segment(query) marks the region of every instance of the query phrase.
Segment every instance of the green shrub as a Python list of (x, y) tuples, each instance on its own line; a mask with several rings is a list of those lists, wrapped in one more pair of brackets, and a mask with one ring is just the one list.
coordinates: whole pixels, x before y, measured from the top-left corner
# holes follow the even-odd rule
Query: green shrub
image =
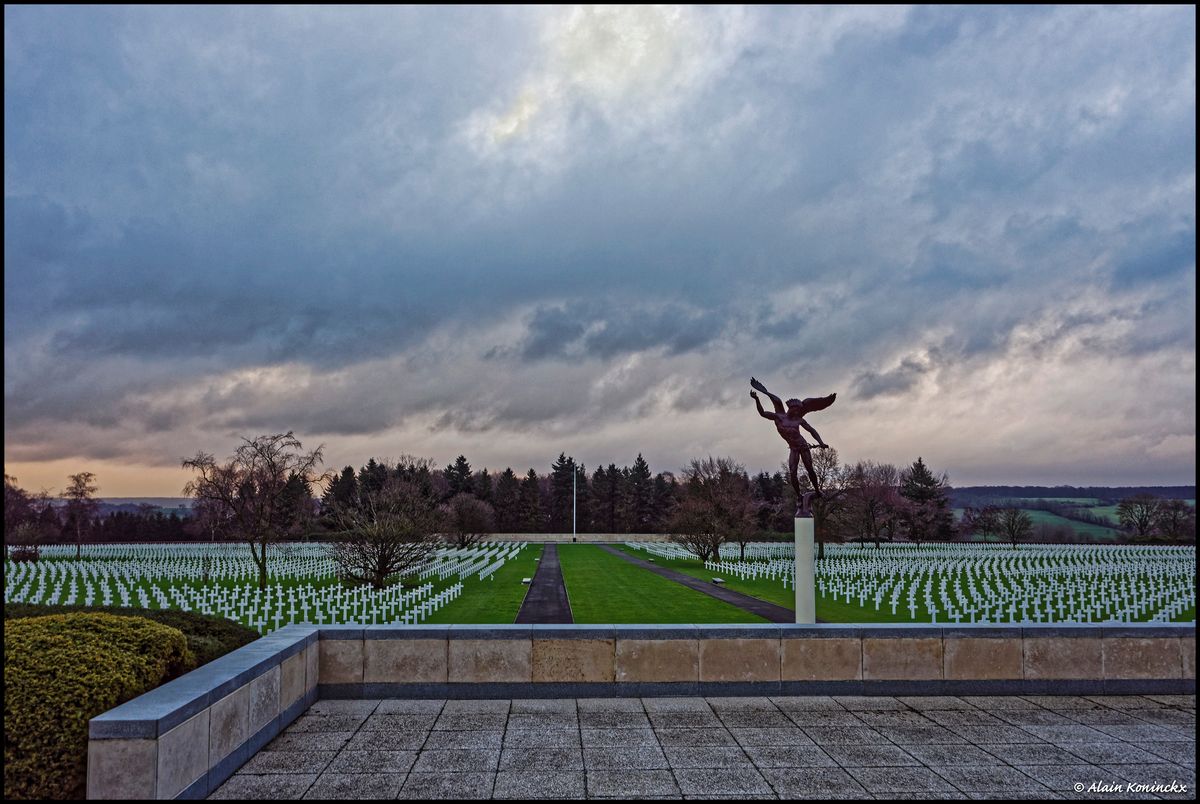
[(4, 798), (83, 798), (85, 792), (88, 720), (190, 669), (195, 664), (182, 631), (144, 619), (95, 613), (76, 613), (9, 620), (4, 629), (5, 667), (4, 721), (5, 743)]
[(181, 630), (187, 638), (189, 648), (196, 658), (198, 667), (259, 638), (258, 632), (233, 621), (215, 616), (169, 609), (139, 609), (110, 607), (56, 606), (28, 604), (10, 604), (4, 607), (4, 619), (9, 619), (75, 612), (99, 612), (128, 617), (132, 616), (145, 618)]

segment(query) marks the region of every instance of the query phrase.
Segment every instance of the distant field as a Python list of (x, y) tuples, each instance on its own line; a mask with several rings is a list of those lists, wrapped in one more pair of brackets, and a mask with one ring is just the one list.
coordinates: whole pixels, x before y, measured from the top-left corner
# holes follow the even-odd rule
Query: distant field
[[(1022, 509), (1029, 515), (1035, 527), (1039, 524), (1058, 525), (1066, 525), (1082, 535), (1103, 540), (1112, 540), (1120, 537), (1120, 531), (1114, 528), (1101, 526), (1070, 519), (1039, 509)], [(964, 509), (960, 508), (953, 509), (956, 520), (961, 520)], [(1098, 509), (1087, 509), (1095, 512)], [(991, 541), (1001, 541), (995, 539)]]

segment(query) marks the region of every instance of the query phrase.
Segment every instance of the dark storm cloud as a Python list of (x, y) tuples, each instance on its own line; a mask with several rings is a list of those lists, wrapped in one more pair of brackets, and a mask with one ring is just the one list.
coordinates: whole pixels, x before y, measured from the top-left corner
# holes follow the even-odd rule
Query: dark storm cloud
[[(674, 464), (700, 445), (665, 426), (674, 413), (695, 415), (740, 404), (751, 365), (795, 382), (838, 385), (872, 406), (900, 402), (917, 393), (954, 395), (1021, 360), (1058, 361), (1068, 372), (1081, 355), (1106, 357), (1166, 399), (1180, 417), (1146, 431), (1160, 453), (1193, 429), (1194, 391), (1181, 391), (1162, 373), (1194, 371), (1195, 10), (1180, 8), (477, 8), (68, 8), (5, 8), (5, 451), (28, 461), (83, 453), (155, 462), (205, 437), (277, 427), (364, 438), (383, 433), (550, 433), (587, 421), (600, 433), (641, 416)], [(1104, 393), (1100, 379), (1079, 378), (1073, 390), (1082, 401)], [(1185, 473), (1195, 449), (1160, 459)], [(1050, 419), (1029, 426), (1068, 438)]]

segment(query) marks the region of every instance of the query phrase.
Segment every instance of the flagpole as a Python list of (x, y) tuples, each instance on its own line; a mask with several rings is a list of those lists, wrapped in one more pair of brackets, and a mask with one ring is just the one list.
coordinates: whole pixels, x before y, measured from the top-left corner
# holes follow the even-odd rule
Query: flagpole
[(573, 461), (572, 460), (573, 480), (573, 500), (572, 523), (572, 528), (573, 542), (575, 541), (577, 536), (576, 531), (576, 520), (577, 500), (576, 491), (578, 470)]

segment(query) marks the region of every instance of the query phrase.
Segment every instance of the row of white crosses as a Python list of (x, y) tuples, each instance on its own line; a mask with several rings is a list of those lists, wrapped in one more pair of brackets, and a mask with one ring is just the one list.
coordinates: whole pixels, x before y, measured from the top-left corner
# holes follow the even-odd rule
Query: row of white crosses
[[(1093, 622), (1170, 621), (1195, 608), (1195, 547), (1080, 545), (1026, 545), (1020, 546), (948, 544), (926, 545), (890, 544), (880, 548), (827, 544), (825, 558), (817, 561), (817, 593), (873, 610), (931, 622)], [(770, 557), (759, 560), (736, 561), (724, 558), (704, 564), (712, 572), (743, 579), (777, 580), (787, 588), (793, 584), (794, 560), (777, 555), (794, 547), (772, 542), (752, 554)], [(676, 544), (630, 542), (626, 544), (667, 559), (695, 557)]]
[(336, 564), (331, 560), (328, 544), (316, 543), (273, 546), (268, 557), (269, 584), (263, 590), (258, 587), (258, 570), (244, 544), (88, 545), (77, 560), (74, 545), (45, 547), (37, 563), (5, 563), (4, 603), (22, 603), (181, 609), (231, 618), (265, 633), (291, 623), (338, 624), (419, 623), (463, 593), (462, 580), (471, 575), (486, 579), (524, 548), (526, 543), (484, 543), (468, 550), (440, 549), (420, 567), (422, 577), (437, 576), (440, 582), (456, 574), (459, 581), (438, 585), (431, 581), (412, 588), (394, 584), (382, 590), (343, 587), (336, 579)]

